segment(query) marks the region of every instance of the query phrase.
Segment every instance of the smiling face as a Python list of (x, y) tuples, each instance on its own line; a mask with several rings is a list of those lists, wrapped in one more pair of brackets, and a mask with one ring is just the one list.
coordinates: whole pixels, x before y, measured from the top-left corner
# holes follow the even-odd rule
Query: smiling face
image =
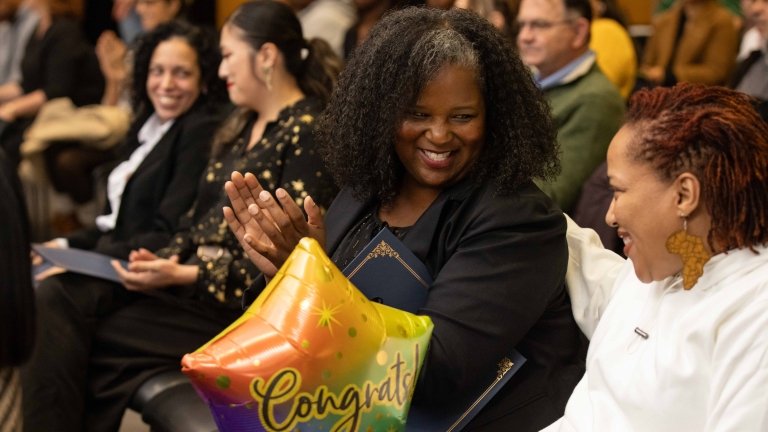
[(607, 155), (608, 176), (611, 187), (614, 191), (613, 199), (606, 215), (606, 223), (618, 227), (618, 233), (624, 242), (624, 254), (631, 259), (638, 279), (644, 282), (658, 281), (679, 272), (682, 267), (682, 263), (677, 255), (670, 254), (666, 249), (666, 241), (669, 236), (683, 227), (678, 208), (679, 195), (673, 182), (663, 182), (648, 164), (633, 159), (628, 152), (636, 131), (630, 126), (624, 126), (616, 135), (610, 144)]
[(229, 25), (225, 25), (222, 30), (220, 41), (222, 59), (219, 69), (219, 77), (226, 81), (229, 97), (232, 103), (238, 106), (253, 107), (254, 102), (260, 98), (262, 93), (259, 82), (254, 72), (258, 66), (255, 52), (250, 45), (239, 36), (238, 30)]
[(404, 188), (433, 189), (435, 193), (465, 177), (478, 157), (484, 143), (485, 121), (485, 109), (484, 100), (475, 71), (469, 68), (455, 65), (448, 65), (441, 68), (432, 80), (428, 82), (419, 95), (415, 103), (406, 114), (396, 133), (395, 150), (405, 169)]
[(156, 113), (161, 120), (165, 121), (179, 117), (192, 107), (200, 94), (201, 90), (201, 74), (195, 50), (182, 38), (171, 38), (158, 44), (153, 53), (150, 61), (146, 86), (147, 93)]

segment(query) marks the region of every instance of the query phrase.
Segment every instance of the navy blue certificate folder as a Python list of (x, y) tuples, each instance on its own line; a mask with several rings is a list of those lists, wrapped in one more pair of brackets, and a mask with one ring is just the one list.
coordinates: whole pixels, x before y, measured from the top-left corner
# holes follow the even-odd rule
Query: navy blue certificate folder
[(344, 275), (370, 300), (379, 302), (398, 309), (414, 313), (425, 304), (429, 287), (432, 283), (432, 279), (425, 265), (387, 228), (383, 228), (343, 270)]
[[(63, 267), (69, 271), (96, 277), (120, 283), (120, 279), (111, 264), (115, 258), (105, 255), (89, 251), (73, 248), (51, 248), (36, 244), (32, 246), (35, 252), (39, 254), (45, 261), (41, 266), (43, 267), (32, 269), (35, 274), (48, 267), (53, 266)], [(123, 260), (118, 260), (124, 268), (127, 267), (127, 262)]]
[(460, 395), (455, 395), (452, 403), (431, 411), (414, 407), (410, 409), (405, 428), (405, 432), (457, 432), (463, 430), (469, 423), (523, 365), (526, 360), (517, 350), (513, 349), (509, 355), (501, 360), (496, 370), (487, 370), (477, 382), (475, 388)]
[[(433, 281), (425, 265), (388, 228), (383, 228), (362, 250), (342, 272), (358, 289), (370, 299), (415, 314), (426, 302), (428, 290)], [(456, 432), (462, 430), (522, 366), (526, 359), (514, 348), (509, 355), (500, 361), (495, 367), (484, 372), (478, 380), (476, 387), (462, 395), (457, 395), (450, 406), (441, 406), (439, 410), (430, 411), (411, 406), (406, 424), (406, 432), (440, 432), (447, 431)]]

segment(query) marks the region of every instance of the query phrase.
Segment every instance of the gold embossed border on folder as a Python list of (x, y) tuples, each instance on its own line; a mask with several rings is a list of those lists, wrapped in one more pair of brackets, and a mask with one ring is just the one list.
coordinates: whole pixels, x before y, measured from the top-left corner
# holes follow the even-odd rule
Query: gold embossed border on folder
[(348, 278), (354, 277), (357, 272), (370, 260), (383, 257), (386, 257), (395, 259), (417, 279), (425, 288), (429, 288), (430, 285), (400, 257), (399, 253), (386, 242), (382, 240), (376, 247), (372, 249), (362, 261), (349, 273)]

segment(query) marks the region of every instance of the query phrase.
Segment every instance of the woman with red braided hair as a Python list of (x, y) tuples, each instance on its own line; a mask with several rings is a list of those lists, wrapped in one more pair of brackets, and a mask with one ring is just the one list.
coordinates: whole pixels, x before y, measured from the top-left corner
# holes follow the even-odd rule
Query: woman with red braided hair
[(546, 431), (616, 431), (623, 430), (666, 431), (765, 431), (768, 427), (768, 253), (768, 125), (761, 120), (746, 95), (723, 88), (681, 84), (674, 87), (640, 91), (631, 100), (626, 122), (611, 142), (607, 155), (608, 173), (614, 196), (605, 221), (618, 229), (628, 261), (602, 248), (595, 234), (569, 221), (568, 236), (570, 261), (567, 278), (576, 320), (590, 340), (586, 374), (573, 392), (563, 417)]

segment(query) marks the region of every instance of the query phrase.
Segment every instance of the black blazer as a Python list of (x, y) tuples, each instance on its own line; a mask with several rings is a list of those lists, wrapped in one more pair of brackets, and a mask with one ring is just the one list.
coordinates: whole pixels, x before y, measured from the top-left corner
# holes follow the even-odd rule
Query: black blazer
[[(222, 118), (221, 113), (211, 113), (198, 106), (178, 118), (133, 174), (126, 185), (114, 230), (104, 233), (94, 227), (74, 233), (67, 238), (72, 247), (92, 250), (112, 256), (125, 259), (131, 250), (141, 247), (154, 250), (166, 245), (177, 228), (180, 217), (190, 208), (195, 197), (202, 172), (208, 160), (212, 138)], [(138, 128), (134, 128), (126, 143), (124, 161), (139, 144), (137, 135), (142, 121)], [(108, 200), (103, 214), (109, 214), (111, 210)]]
[[(515, 346), (528, 360), (522, 368), (468, 426), (467, 430), (539, 430), (562, 416), (568, 398), (584, 371), (585, 341), (574, 321), (564, 283), (568, 257), (565, 235), (566, 225), (562, 212), (531, 182), (509, 196), (497, 196), (492, 185), (475, 186), (465, 181), (444, 191), (403, 237), (403, 242), (425, 263), (434, 279), (425, 306), (419, 313), (429, 315), (435, 325), (428, 353), (416, 389), (413, 403), (426, 409), (440, 409), (450, 402), (452, 395), (462, 391), (475, 382), (477, 370), (493, 367)], [(331, 256), (346, 234), (373, 205), (356, 199), (346, 188), (337, 197), (326, 215), (327, 249)]]

